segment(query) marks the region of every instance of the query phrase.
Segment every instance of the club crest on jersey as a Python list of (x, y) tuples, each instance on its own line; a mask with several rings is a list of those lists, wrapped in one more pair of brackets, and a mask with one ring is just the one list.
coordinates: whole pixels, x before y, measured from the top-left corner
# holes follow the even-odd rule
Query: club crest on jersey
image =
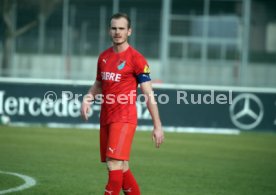
[(144, 69), (144, 73), (150, 73), (150, 69), (148, 65), (145, 65)]
[(117, 66), (118, 70), (121, 70), (125, 67), (126, 61), (123, 61)]

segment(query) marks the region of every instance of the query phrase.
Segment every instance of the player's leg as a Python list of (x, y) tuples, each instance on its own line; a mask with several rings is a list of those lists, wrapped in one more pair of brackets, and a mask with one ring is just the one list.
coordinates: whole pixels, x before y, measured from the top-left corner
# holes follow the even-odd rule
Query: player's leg
[(123, 190), (125, 195), (140, 195), (140, 189), (138, 184), (129, 167), (129, 163), (128, 161), (124, 161), (123, 164)]
[(128, 161), (129, 160), (132, 142), (134, 136), (135, 130), (136, 125), (131, 124), (127, 123), (113, 123), (109, 125), (108, 137), (108, 141), (106, 151), (106, 156), (110, 158), (116, 159), (124, 161)]
[(100, 129), (100, 154), (101, 162), (106, 162), (106, 155), (108, 140), (108, 127), (110, 126), (106, 125), (105, 126), (101, 126)]
[(107, 162), (108, 174), (108, 182), (106, 186), (104, 195), (119, 195), (122, 187), (123, 179), (123, 161), (110, 158), (107, 157), (106, 162)]
[(103, 162), (107, 162), (107, 166), (109, 171), (108, 178), (108, 182), (105, 189), (105, 195), (111, 195), (109, 194), (115, 195), (119, 195), (121, 189), (123, 177), (122, 168), (122, 161), (120, 162), (121, 161), (118, 162), (114, 159), (107, 158), (106, 153), (108, 147), (109, 133), (109, 126), (107, 125), (100, 128), (100, 147), (101, 161)]
[[(131, 149), (132, 141), (135, 133), (136, 127), (136, 125), (124, 123), (116, 123), (111, 125), (112, 127), (112, 131), (110, 132), (110, 136), (119, 138), (117, 139), (113, 139), (114, 143), (111, 140), (109, 143), (109, 147), (107, 152), (109, 157), (112, 156), (115, 158), (124, 160), (123, 163), (123, 182), (122, 187), (125, 195), (140, 195), (140, 190), (136, 180), (129, 168), (129, 160)], [(118, 136), (115, 135), (120, 135)]]
[[(127, 161), (129, 160), (132, 142), (134, 135), (136, 127), (137, 126), (132, 124), (126, 123), (112, 123), (109, 127), (108, 141), (106, 153), (107, 158), (107, 162), (108, 168), (111, 174), (114, 170), (116, 170), (117, 178), (118, 180), (119, 174), (121, 174), (118, 170), (122, 170), (122, 180), (121, 188), (123, 187), (124, 177), (123, 171), (124, 167), (127, 172), (126, 172), (125, 176), (126, 181), (125, 184), (127, 184), (126, 187), (130, 186), (133, 190), (131, 191), (136, 192), (137, 190), (136, 191), (137, 187), (139, 192), (139, 188), (136, 181), (135, 180), (133, 176), (129, 170)], [(131, 195), (132, 194), (136, 195), (137, 194), (141, 194), (139, 193), (130, 193), (128, 188), (126, 193)], [(134, 179), (136, 186), (132, 185), (134, 184), (133, 179)]]

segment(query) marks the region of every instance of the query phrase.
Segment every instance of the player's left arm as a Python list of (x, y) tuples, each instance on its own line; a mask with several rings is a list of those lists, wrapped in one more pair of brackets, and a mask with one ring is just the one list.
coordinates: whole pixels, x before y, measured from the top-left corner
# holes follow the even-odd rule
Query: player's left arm
[(157, 103), (154, 96), (154, 93), (153, 93), (151, 81), (147, 81), (145, 82), (140, 83), (140, 86), (143, 93), (144, 94), (147, 101), (147, 107), (151, 115), (153, 122), (154, 128), (152, 134), (152, 138), (155, 143), (158, 149), (163, 142), (164, 140), (164, 133), (162, 129), (162, 126), (159, 114)]

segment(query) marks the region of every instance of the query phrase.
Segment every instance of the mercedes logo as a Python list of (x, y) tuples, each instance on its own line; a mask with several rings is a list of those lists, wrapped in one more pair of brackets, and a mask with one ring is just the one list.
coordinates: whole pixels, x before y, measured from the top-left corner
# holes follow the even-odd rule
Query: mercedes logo
[(230, 116), (232, 121), (235, 126), (241, 129), (249, 130), (252, 129), (258, 125), (262, 120), (264, 114), (264, 110), (263, 105), (261, 101), (256, 95), (252, 94), (241, 94), (234, 98), (233, 102), (230, 106)]

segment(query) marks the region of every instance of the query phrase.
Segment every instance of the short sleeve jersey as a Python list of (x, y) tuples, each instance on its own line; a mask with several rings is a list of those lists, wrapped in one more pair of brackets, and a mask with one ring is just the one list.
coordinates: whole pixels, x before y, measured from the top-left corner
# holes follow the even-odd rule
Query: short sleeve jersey
[(114, 52), (112, 47), (108, 49), (101, 53), (98, 59), (97, 70), (97, 75), (96, 79), (102, 83), (102, 94), (103, 96), (101, 108), (100, 125), (106, 125), (116, 122), (123, 122), (128, 123), (137, 124), (136, 96), (137, 92), (138, 80), (139, 77), (144, 76), (149, 78), (149, 68), (148, 64), (143, 55), (130, 46), (124, 51), (119, 53)]

